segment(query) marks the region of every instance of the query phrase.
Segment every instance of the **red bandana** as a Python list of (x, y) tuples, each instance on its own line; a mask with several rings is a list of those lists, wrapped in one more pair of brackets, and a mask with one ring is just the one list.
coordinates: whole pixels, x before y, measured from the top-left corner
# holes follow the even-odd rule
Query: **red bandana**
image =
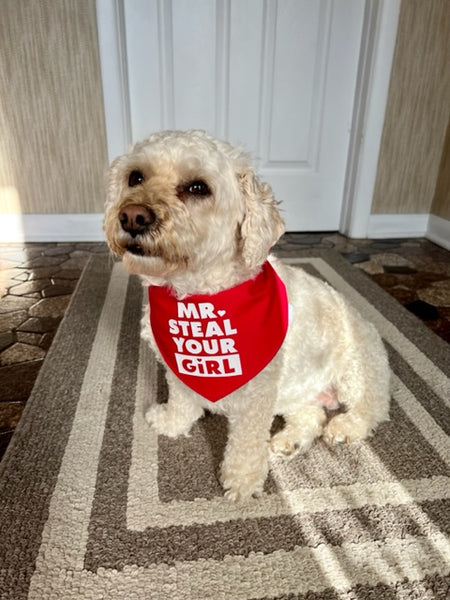
[(218, 401), (242, 386), (258, 374), (276, 355), (286, 335), (288, 324), (288, 304), (285, 286), (268, 261), (258, 276), (232, 288), (212, 295), (192, 295), (178, 301), (168, 287), (149, 286), (148, 291), (150, 306), (150, 323), (156, 343), (167, 365), (184, 384), (212, 402)]

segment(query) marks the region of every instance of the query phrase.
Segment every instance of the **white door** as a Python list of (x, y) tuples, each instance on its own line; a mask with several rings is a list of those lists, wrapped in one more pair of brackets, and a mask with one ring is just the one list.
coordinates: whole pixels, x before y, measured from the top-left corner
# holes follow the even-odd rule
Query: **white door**
[(242, 145), (256, 157), (255, 165), (262, 177), (272, 185), (277, 199), (281, 200), (288, 231), (338, 230), (340, 221), (365, 3), (361, 0), (124, 0), (122, 16), (125, 38), (129, 93), (130, 128), (132, 141), (136, 141), (159, 129), (202, 128), (219, 137)]

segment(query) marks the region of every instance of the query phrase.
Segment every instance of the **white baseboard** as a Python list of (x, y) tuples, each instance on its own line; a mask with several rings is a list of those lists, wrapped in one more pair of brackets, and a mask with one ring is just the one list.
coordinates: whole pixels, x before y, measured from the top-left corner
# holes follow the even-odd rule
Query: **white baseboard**
[(445, 248), (450, 250), (450, 220), (444, 219), (432, 214), (384, 214), (378, 215), (370, 215), (367, 237), (376, 239), (393, 238), (424, 237)]
[(425, 237), (427, 233), (429, 217), (429, 214), (375, 214), (370, 216), (369, 221), (367, 238), (396, 238), (419, 237)]
[(0, 242), (58, 242), (81, 241), (90, 242), (105, 241), (105, 236), (102, 228), (103, 214), (0, 214)]
[(449, 250), (450, 250), (450, 220), (444, 219), (435, 215), (430, 214), (428, 223), (428, 227), (426, 237), (435, 243)]

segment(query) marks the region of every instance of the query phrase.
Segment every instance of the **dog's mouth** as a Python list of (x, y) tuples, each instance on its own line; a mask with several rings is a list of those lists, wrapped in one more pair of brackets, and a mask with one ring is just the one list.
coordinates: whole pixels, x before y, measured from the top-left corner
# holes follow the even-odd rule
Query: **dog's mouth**
[(140, 244), (136, 243), (128, 243), (126, 247), (126, 251), (130, 252), (132, 254), (138, 256), (143, 256), (146, 254), (143, 248)]
[(135, 256), (144, 257), (161, 258), (161, 255), (155, 251), (144, 247), (137, 242), (129, 242), (125, 247), (125, 251)]

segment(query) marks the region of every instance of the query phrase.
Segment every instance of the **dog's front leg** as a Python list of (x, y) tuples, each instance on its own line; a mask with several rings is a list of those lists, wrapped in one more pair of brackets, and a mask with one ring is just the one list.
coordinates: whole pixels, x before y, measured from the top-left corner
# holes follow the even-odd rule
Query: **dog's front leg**
[(236, 398), (233, 403), (232, 411), (228, 412), (229, 430), (229, 435), (221, 470), (221, 482), (224, 489), (226, 498), (236, 502), (245, 500), (253, 496), (261, 495), (268, 472), (270, 427), (272, 422), (273, 401), (271, 397), (264, 397), (266, 390), (264, 394)]
[(156, 430), (158, 434), (174, 437), (181, 435), (188, 435), (192, 426), (199, 418), (203, 416), (204, 411), (195, 394), (175, 379), (171, 380), (170, 376), (168, 376), (169, 394), (168, 402), (164, 404), (154, 404), (146, 411), (145, 416), (146, 421)]

